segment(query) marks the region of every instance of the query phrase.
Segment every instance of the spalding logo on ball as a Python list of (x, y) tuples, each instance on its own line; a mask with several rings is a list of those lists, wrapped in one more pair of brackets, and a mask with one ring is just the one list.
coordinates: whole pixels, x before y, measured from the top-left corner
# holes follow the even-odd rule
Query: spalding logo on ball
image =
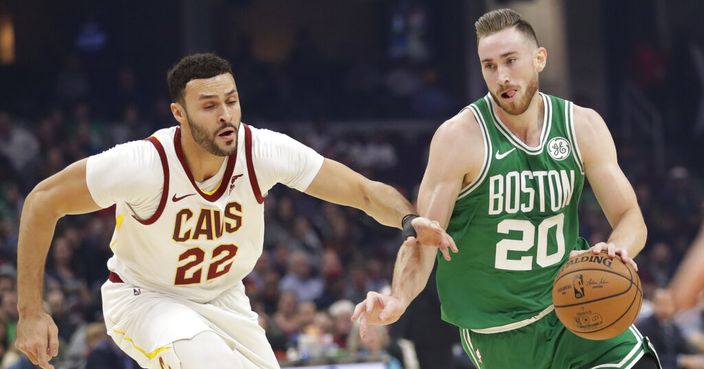
[(642, 289), (640, 279), (632, 266), (624, 264), (618, 257), (612, 258), (605, 252), (599, 254), (582, 254), (568, 260), (559, 271), (553, 285), (552, 295), (556, 313), (561, 322), (571, 331), (581, 337), (593, 340), (603, 340), (615, 337), (625, 331), (636, 319), (642, 303)]

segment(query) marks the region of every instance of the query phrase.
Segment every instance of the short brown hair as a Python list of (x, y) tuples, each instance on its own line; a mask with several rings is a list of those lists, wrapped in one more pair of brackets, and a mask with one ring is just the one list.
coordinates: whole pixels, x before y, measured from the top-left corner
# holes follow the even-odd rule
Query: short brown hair
[(505, 29), (514, 27), (531, 39), (539, 46), (538, 40), (534, 30), (530, 23), (523, 19), (520, 14), (510, 9), (505, 8), (491, 11), (486, 13), (479, 18), (475, 23), (476, 36), (478, 41), (483, 37), (489, 36)]

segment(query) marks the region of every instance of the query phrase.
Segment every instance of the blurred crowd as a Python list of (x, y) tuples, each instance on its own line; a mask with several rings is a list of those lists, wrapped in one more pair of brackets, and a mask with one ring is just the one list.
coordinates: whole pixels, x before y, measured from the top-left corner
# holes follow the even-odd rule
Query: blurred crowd
[[(263, 255), (245, 282), (252, 304), (281, 362), (386, 360), (390, 368), (431, 369), (426, 356), (440, 351), (429, 339), (448, 347), (454, 368), (467, 368), (471, 365), (460, 348), (457, 331), (431, 337), (431, 327), (419, 334), (421, 320), (405, 321), (388, 329), (378, 328), (377, 339), (362, 343), (350, 318), (354, 304), (362, 300), (368, 290), (380, 291), (389, 285), (394, 259), (401, 241), (400, 231), (380, 226), (360, 211), (327, 204), (280, 186), (269, 192), (266, 202), (266, 230)], [(423, 172), (428, 144), (436, 126), (464, 106), (437, 86), (437, 76), (432, 67), (398, 58), (382, 69), (362, 62), (343, 67), (324, 62), (306, 34), (302, 31), (285, 65), (275, 66), (255, 60), (245, 39), (231, 58), (241, 95), (245, 121), (262, 128), (274, 126), (331, 158), (339, 160), (367, 176), (396, 186), (403, 194), (412, 199)], [(20, 105), (0, 110), (0, 317), (0, 369), (32, 367), (13, 347), (17, 319), (16, 258), (19, 217), (25, 197), (35, 184), (75, 161), (120, 143), (145, 138), (155, 130), (175, 124), (168, 108), (169, 101), (158, 93), (149, 93), (133, 69), (122, 66), (108, 73), (84, 69), (80, 57), (69, 55), (56, 79), (52, 103), (38, 109)], [(700, 308), (675, 316), (667, 305), (666, 287), (702, 221), (703, 188), (701, 178), (687, 167), (669, 162), (666, 173), (655, 172), (647, 159), (650, 148), (637, 142), (617, 142), (620, 163), (635, 188), (650, 232), (646, 248), (637, 258), (648, 301), (640, 323), (656, 327), (652, 334), (665, 334), (663, 341), (652, 340), (664, 355), (673, 352), (665, 368), (704, 368), (704, 361), (696, 353), (704, 353), (704, 297)], [(102, 321), (99, 290), (107, 275), (106, 262), (110, 255), (109, 242), (114, 225), (112, 208), (94, 214), (65, 217), (58, 224), (47, 261), (44, 301), (59, 328), (61, 348), (57, 369), (138, 368), (108, 338)], [(607, 239), (610, 229), (592, 193), (587, 188), (583, 195), (581, 210), (581, 234), (592, 243)], [(336, 119), (427, 118), (428, 125), (408, 127), (401, 123), (383, 128), (329, 123), (331, 115)], [(439, 323), (436, 295), (430, 291), (413, 306), (419, 317)], [(116, 76), (106, 89), (98, 75)], [(682, 342), (671, 338), (678, 334)]]

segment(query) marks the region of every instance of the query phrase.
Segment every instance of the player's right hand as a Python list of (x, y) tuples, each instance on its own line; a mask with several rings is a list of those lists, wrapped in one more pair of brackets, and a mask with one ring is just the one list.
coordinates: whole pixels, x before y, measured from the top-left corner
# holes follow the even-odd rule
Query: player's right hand
[(59, 350), (58, 329), (50, 315), (41, 310), (31, 312), (27, 312), (20, 315), (17, 327), (17, 331), (15, 345), (20, 351), (24, 353), (33, 364), (45, 369), (54, 369), (53, 365), (48, 361), (57, 356)]
[(437, 247), (441, 252), (445, 260), (450, 261), (451, 257), (450, 251), (457, 254), (459, 251), (452, 237), (446, 233), (445, 229), (443, 229), (437, 221), (433, 221), (424, 217), (417, 217), (410, 222), (416, 231), (417, 235), (416, 237), (408, 237), (406, 241), (410, 241), (412, 245), (416, 242), (424, 246)]
[(366, 299), (356, 305), (351, 319), (354, 321), (360, 319), (360, 335), (363, 340), (366, 339), (369, 325), (388, 325), (397, 321), (405, 311), (408, 305), (403, 303), (399, 298), (390, 295), (386, 295), (375, 292), (368, 292)]

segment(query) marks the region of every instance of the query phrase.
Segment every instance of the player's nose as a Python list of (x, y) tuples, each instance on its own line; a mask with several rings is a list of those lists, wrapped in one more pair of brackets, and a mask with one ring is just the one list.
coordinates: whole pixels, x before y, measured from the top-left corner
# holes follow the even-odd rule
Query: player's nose
[(223, 105), (222, 109), (220, 109), (219, 120), (220, 123), (230, 123), (232, 120), (232, 115), (227, 106), (228, 105)]
[(498, 80), (497, 82), (502, 85), (508, 85), (510, 82), (510, 76), (508, 72), (508, 69), (502, 66), (498, 66), (498, 71), (497, 76)]

